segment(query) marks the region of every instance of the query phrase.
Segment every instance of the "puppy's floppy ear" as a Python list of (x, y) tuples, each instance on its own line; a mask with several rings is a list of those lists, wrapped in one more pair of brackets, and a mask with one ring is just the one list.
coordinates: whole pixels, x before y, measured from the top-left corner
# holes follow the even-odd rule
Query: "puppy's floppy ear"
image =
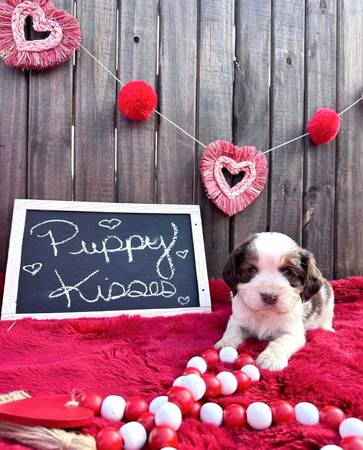
[(227, 261), (224, 267), (222, 274), (223, 279), (228, 286), (231, 290), (233, 294), (233, 296), (236, 295), (236, 285), (237, 283), (235, 269), (235, 261), (234, 252), (232, 252), (229, 256)]
[(237, 285), (239, 281), (238, 276), (238, 269), (242, 262), (245, 256), (245, 252), (247, 248), (251, 243), (254, 237), (253, 236), (247, 240), (237, 247), (229, 256), (225, 266), (223, 270), (222, 275), (224, 280), (231, 290), (234, 296), (237, 292)]
[(306, 250), (302, 250), (300, 254), (301, 260), (301, 266), (305, 273), (303, 290), (300, 295), (302, 299), (302, 301), (306, 301), (310, 299), (320, 290), (323, 284), (323, 278), (321, 273), (317, 266), (316, 262), (313, 256), (310, 252)]

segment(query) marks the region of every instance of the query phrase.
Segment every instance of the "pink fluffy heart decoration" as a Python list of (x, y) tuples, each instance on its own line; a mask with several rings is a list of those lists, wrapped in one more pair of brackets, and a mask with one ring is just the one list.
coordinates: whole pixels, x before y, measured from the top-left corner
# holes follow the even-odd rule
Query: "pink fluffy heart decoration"
[[(201, 156), (200, 165), (201, 176), (207, 195), (215, 205), (227, 215), (232, 216), (246, 208), (250, 204), (259, 196), (265, 185), (268, 174), (268, 159), (252, 146), (248, 146), (238, 147), (227, 141), (219, 140), (208, 145)], [(230, 174), (236, 175), (243, 171), (244, 174), (243, 179), (233, 187), (229, 186), (222, 172), (223, 168), (227, 169)]]
[[(7, 0), (0, 5), (0, 54), (6, 65), (23, 69), (45, 69), (65, 62), (79, 46), (81, 39), (80, 27), (78, 21), (68, 12), (56, 7), (51, 0)], [(26, 21), (27, 17), (31, 17), (34, 30), (38, 32), (49, 32), (49, 36), (44, 39), (27, 40), (25, 34)]]

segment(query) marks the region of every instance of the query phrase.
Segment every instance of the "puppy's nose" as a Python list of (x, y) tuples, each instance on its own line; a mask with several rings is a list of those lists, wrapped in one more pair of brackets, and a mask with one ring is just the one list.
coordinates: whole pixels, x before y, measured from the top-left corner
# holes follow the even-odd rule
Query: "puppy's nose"
[(263, 302), (267, 305), (273, 305), (277, 303), (278, 297), (277, 295), (270, 294), (266, 293), (262, 293), (260, 294)]

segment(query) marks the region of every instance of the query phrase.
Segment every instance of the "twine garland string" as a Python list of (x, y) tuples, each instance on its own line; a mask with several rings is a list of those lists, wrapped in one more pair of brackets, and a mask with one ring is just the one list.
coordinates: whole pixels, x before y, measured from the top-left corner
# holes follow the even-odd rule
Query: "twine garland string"
[[(158, 115), (166, 120), (172, 125), (179, 130), (189, 137), (195, 142), (204, 148), (208, 147), (207, 146), (181, 127), (166, 116), (156, 109), (152, 110)], [(80, 47), (98, 64), (123, 87), (126, 84), (115, 75), (93, 54), (87, 49), (84, 45), (80, 44)], [(309, 135), (309, 132), (303, 134), (273, 147), (262, 152), (258, 156), (264, 155), (284, 146), (301, 139)], [(340, 117), (358, 103), (363, 100), (363, 93), (362, 95), (338, 114)]]

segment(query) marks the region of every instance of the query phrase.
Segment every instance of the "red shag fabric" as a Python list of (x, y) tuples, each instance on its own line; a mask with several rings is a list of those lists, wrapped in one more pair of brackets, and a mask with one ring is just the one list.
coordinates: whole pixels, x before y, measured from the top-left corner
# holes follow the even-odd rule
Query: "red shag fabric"
[[(165, 393), (172, 382), (182, 371), (188, 359), (212, 345), (223, 333), (230, 311), (228, 290), (222, 281), (210, 281), (215, 312), (210, 314), (177, 316), (170, 318), (146, 318), (122, 316), (110, 319), (90, 319), (55, 321), (37, 321), (28, 319), (18, 323), (8, 332), (9, 322), (0, 322), (0, 394), (22, 388), (34, 395), (47, 392), (64, 393), (76, 388), (87, 392), (97, 390), (104, 394), (120, 394), (126, 397), (137, 394), (143, 394), (150, 400), (153, 396)], [(363, 278), (355, 277), (333, 282), (337, 300), (335, 320), (335, 334), (320, 330), (309, 332), (307, 345), (291, 359), (288, 368), (278, 373), (263, 372), (263, 378), (245, 394), (226, 397), (220, 401), (224, 405), (237, 401), (246, 406), (253, 401), (261, 400), (267, 402), (277, 399), (288, 399), (294, 402), (309, 401), (320, 407), (331, 404), (340, 407), (349, 415), (363, 418), (362, 384), (363, 380)], [(302, 426), (295, 424), (274, 426), (264, 431), (254, 431), (248, 428), (237, 430), (203, 424), (194, 419), (185, 419), (179, 433), (181, 450), (266, 449), (318, 449), (325, 444), (339, 442), (338, 434), (322, 426)], [(264, 347), (264, 343), (250, 341), (242, 348), (254, 357)], [(97, 418), (93, 425), (82, 431), (94, 434), (106, 424), (105, 420)], [(24, 450), (23, 446), (7, 443), (0, 443), (0, 449)]]
[(341, 121), (340, 117), (335, 110), (328, 108), (319, 108), (314, 114), (310, 120), (307, 126), (307, 130), (309, 134), (309, 137), (312, 142), (317, 145), (322, 144), (327, 144), (334, 140), (338, 133), (340, 129)]
[(157, 104), (157, 95), (151, 85), (143, 81), (131, 81), (122, 88), (119, 93), (117, 102), (119, 111), (131, 120), (138, 121), (145, 121), (150, 117)]

